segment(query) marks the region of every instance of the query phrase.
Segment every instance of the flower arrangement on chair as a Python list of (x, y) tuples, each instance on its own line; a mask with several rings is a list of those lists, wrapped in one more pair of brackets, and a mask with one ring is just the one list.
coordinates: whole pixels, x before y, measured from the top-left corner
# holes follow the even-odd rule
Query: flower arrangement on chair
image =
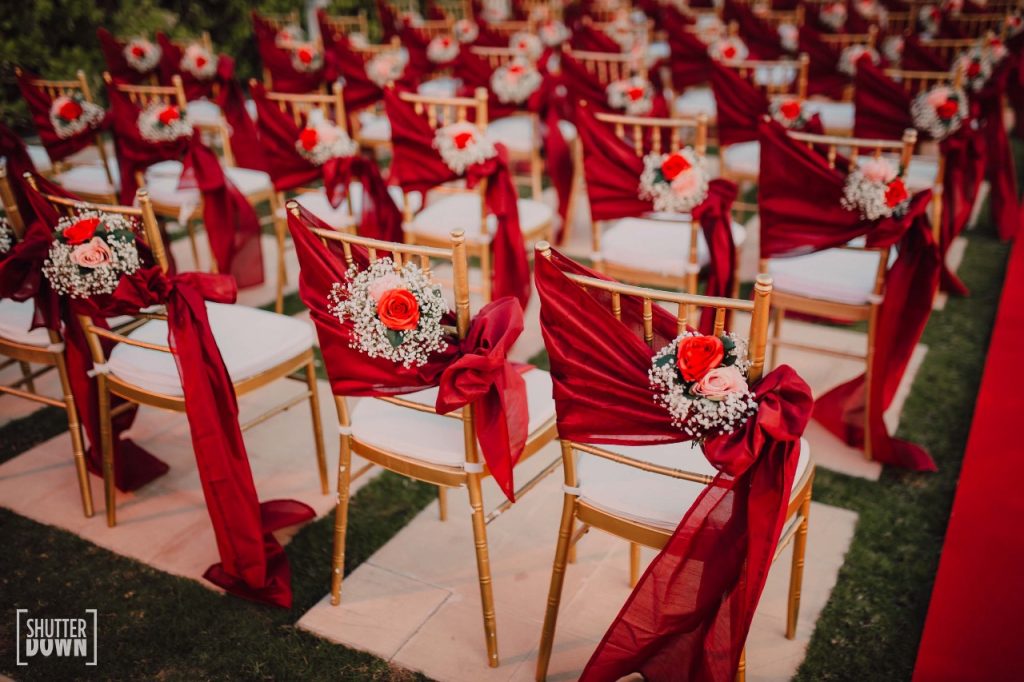
[(335, 283), (329, 296), (329, 312), (343, 322), (349, 320), (353, 323), (354, 336), (349, 345), (373, 358), (380, 357), (402, 364), (406, 368), (422, 366), (432, 353), (447, 349), (446, 332), (440, 321), (448, 309), (440, 287), (430, 283), (426, 275), (415, 263), (409, 262), (398, 269), (390, 257), (374, 261), (367, 269), (349, 268), (347, 284)]
[(186, 119), (184, 110), (175, 105), (158, 102), (153, 102), (140, 113), (138, 120), (138, 127), (142, 137), (147, 141), (155, 143), (172, 142), (180, 138), (191, 136), (193, 132), (192, 126)]
[(525, 58), (531, 61), (536, 61), (542, 54), (544, 47), (539, 37), (530, 33), (524, 32), (517, 32), (511, 36), (509, 46), (516, 56)]
[(799, 29), (795, 24), (789, 23), (780, 23), (777, 28), (780, 44), (784, 51), (788, 53), (796, 53), (799, 49)]
[(62, 217), (56, 227), (54, 238), (42, 271), (57, 293), (77, 298), (113, 293), (123, 275), (131, 275), (142, 265), (135, 244), (135, 232), (132, 221), (120, 215), (89, 211), (83, 211), (72, 217)]
[(408, 53), (401, 49), (383, 51), (377, 54), (366, 63), (365, 70), (368, 78), (382, 88), (401, 77), (408, 62)]
[(942, 13), (941, 9), (936, 5), (928, 4), (920, 7), (917, 13), (917, 19), (922, 35), (928, 37), (934, 36), (939, 32), (941, 27)]
[(653, 107), (654, 90), (648, 80), (637, 76), (631, 78), (610, 82), (606, 88), (606, 92), (609, 104), (612, 108), (625, 111), (628, 115), (644, 115), (649, 113)]
[(872, 63), (876, 65), (880, 64), (881, 58), (877, 51), (872, 47), (865, 45), (851, 45), (842, 50), (837, 66), (840, 72), (852, 77), (856, 74), (857, 63), (863, 55), (867, 55)]
[(636, 28), (629, 14), (623, 10), (620, 10), (613, 21), (606, 25), (604, 29), (605, 34), (617, 44), (623, 52), (628, 52), (634, 48), (637, 39)]
[(959, 70), (963, 74), (964, 85), (969, 89), (977, 92), (983, 89), (993, 72), (993, 61), (981, 47), (975, 46), (960, 54), (955, 60), (951, 73), (954, 77)]
[(447, 64), (453, 61), (459, 55), (459, 42), (450, 35), (437, 35), (428, 44), (426, 50), (426, 55), (429, 61), (436, 64)]
[(488, 23), (502, 22), (508, 20), (511, 15), (509, 3), (507, 0), (483, 0), (481, 12), (481, 18)]
[(745, 43), (737, 36), (728, 36), (715, 41), (708, 48), (708, 53), (711, 58), (717, 61), (726, 62), (741, 61), (747, 58), (749, 54), (749, 50)]
[(862, 219), (871, 220), (903, 215), (909, 206), (911, 197), (897, 169), (886, 158), (873, 158), (862, 162), (848, 174), (844, 187), (844, 195), (841, 200), (841, 205), (848, 210), (859, 212)]
[(640, 199), (652, 200), (655, 211), (661, 212), (684, 213), (690, 212), (704, 201), (708, 194), (709, 188), (708, 173), (703, 159), (697, 155), (692, 148), (688, 147), (669, 154), (649, 153), (643, 158), (644, 169), (641, 175), (638, 189)]
[(49, 119), (54, 131), (59, 138), (64, 139), (74, 136), (89, 128), (94, 128), (103, 120), (105, 113), (102, 107), (93, 103), (86, 101), (82, 94), (77, 92), (71, 95), (62, 95), (55, 98), (51, 104)]
[(291, 55), (291, 63), (295, 71), (305, 73), (314, 72), (323, 67), (323, 53), (312, 43), (297, 43), (292, 46)]
[(859, 16), (868, 21), (874, 22), (878, 22), (884, 26), (887, 21), (887, 9), (877, 0), (856, 0), (852, 5)]
[(408, 10), (400, 13), (398, 17), (399, 24), (404, 27), (416, 28), (420, 28), (424, 25), (424, 20), (421, 14), (415, 10)]
[(123, 49), (123, 55), (128, 65), (137, 72), (145, 74), (153, 70), (159, 62), (162, 52), (159, 46), (144, 38), (138, 37), (130, 40)]
[(479, 27), (475, 22), (469, 19), (460, 19), (454, 23), (452, 30), (453, 35), (458, 42), (464, 44), (470, 44), (476, 41), (479, 35)]
[(436, 131), (432, 145), (439, 153), (443, 161), (454, 173), (461, 174), (465, 172), (466, 168), (496, 156), (497, 151), (493, 143), (485, 137), (475, 124), (463, 121), (448, 125), (440, 128)]
[(804, 129), (807, 123), (806, 113), (802, 101), (796, 97), (785, 97), (772, 100), (769, 105), (769, 112), (772, 118), (784, 127), (788, 129), (800, 130)]
[(847, 10), (846, 5), (842, 2), (831, 2), (822, 6), (819, 12), (819, 21), (824, 27), (833, 32), (837, 32), (841, 31), (845, 24), (847, 19)]
[(512, 103), (519, 104), (527, 100), (540, 86), (543, 80), (541, 75), (535, 66), (523, 58), (516, 58), (511, 62), (495, 69), (490, 80), (490, 88), (501, 103)]
[(968, 103), (966, 93), (961, 89), (942, 84), (939, 84), (920, 94), (912, 101), (911, 110), (914, 126), (937, 140), (942, 140), (958, 130), (968, 115)]
[(190, 74), (198, 80), (209, 80), (215, 76), (217, 69), (217, 60), (206, 48), (199, 44), (193, 44), (189, 45), (184, 51), (180, 64), (181, 70)]
[(1023, 17), (1019, 10), (1011, 14), (1008, 14), (1004, 21), (1005, 33), (1008, 37), (1014, 37), (1020, 34), (1024, 29), (1024, 15)]
[(893, 35), (885, 38), (882, 43), (882, 54), (888, 62), (893, 65), (897, 65), (901, 62), (904, 49), (904, 38), (899, 35)]
[(295, 24), (290, 24), (279, 29), (275, 36), (275, 45), (280, 48), (285, 49), (290, 49), (296, 43), (305, 41), (305, 33), (301, 27)]
[(665, 346), (653, 357), (649, 377), (655, 401), (670, 413), (673, 425), (679, 428), (699, 442), (723, 433), (731, 433), (744, 424), (757, 409), (755, 397), (747, 385), (747, 373), (750, 366), (746, 341), (725, 332), (719, 336), (703, 335), (697, 332), (686, 332)]
[(563, 22), (556, 20), (549, 20), (540, 24), (537, 29), (538, 36), (543, 44), (548, 47), (557, 47), (571, 38), (571, 32)]
[(979, 41), (980, 46), (993, 65), (999, 63), (1008, 56), (1009, 51), (1002, 39), (995, 35), (991, 34)]
[(0, 254), (5, 254), (10, 250), (14, 242), (14, 232), (12, 227), (6, 217), (0, 215)]
[(359, 148), (357, 143), (353, 141), (345, 131), (334, 123), (324, 118), (321, 110), (314, 110), (307, 119), (306, 126), (301, 130), (295, 146), (298, 153), (314, 165), (320, 166), (333, 158), (340, 158), (351, 157), (358, 153)]

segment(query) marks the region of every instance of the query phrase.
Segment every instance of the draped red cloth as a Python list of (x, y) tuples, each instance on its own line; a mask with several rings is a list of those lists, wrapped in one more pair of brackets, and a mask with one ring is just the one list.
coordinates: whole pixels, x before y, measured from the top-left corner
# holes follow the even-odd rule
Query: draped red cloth
[(291, 93), (307, 93), (317, 90), (324, 81), (324, 68), (311, 72), (297, 71), (293, 66), (290, 50), (277, 46), (276, 41), (277, 28), (254, 10), (251, 14), (255, 40), (262, 64), (270, 74), (275, 91)]
[(831, 99), (841, 100), (850, 81), (846, 75), (838, 71), (839, 51), (827, 43), (823, 41), (819, 32), (809, 26), (805, 25), (799, 28), (798, 40), (799, 52), (808, 54), (809, 59), (807, 95), (822, 95)]
[(240, 167), (269, 173), (269, 163), (259, 143), (256, 126), (245, 105), (245, 94), (236, 78), (223, 78), (221, 82), (220, 90), (216, 102), (221, 111), (230, 133), (229, 141), (235, 162)]
[[(944, 261), (940, 282), (944, 290), (959, 295), (966, 295), (967, 289), (955, 274), (945, 265), (945, 256), (953, 241), (966, 227), (984, 175), (985, 156), (982, 137), (969, 119), (963, 122), (959, 130), (939, 143), (941, 152), (945, 157), (945, 176), (939, 180), (943, 187), (939, 248)], [(856, 76), (854, 136), (864, 138), (887, 139), (902, 139), (905, 129), (914, 127), (911, 112), (912, 99), (904, 88), (867, 60), (861, 60)]]
[[(519, 220), (516, 189), (509, 168), (506, 149), (500, 143), (495, 145), (498, 152), (497, 156), (467, 168), (464, 177), (469, 188), (475, 187), (482, 181), (487, 180), (484, 200), (488, 211), (497, 219), (497, 228), (492, 240), (494, 256), (493, 279), (494, 298), (513, 296), (525, 308), (530, 294), (530, 272)], [(389, 180), (407, 191), (419, 191), (425, 193), (434, 187), (460, 178), (442, 160), (438, 152), (433, 148), (434, 132), (425, 117), (416, 113), (412, 106), (402, 100), (393, 88), (384, 91), (385, 108), (392, 127), (393, 156)]]
[[(617, 113), (608, 104), (607, 85), (602, 83), (580, 62), (568, 53), (563, 53), (560, 58), (560, 65), (561, 71), (559, 83), (565, 86), (572, 101), (578, 101), (583, 100), (603, 111)], [(651, 73), (650, 83), (654, 91), (651, 111), (646, 115), (652, 117), (665, 117), (669, 115), (669, 106), (661, 89)]]
[(972, 114), (980, 123), (985, 142), (986, 156), (986, 174), (991, 184), (991, 213), (1000, 238), (1004, 240), (1015, 239), (1024, 225), (1024, 212), (1018, 198), (1015, 163), (1005, 125), (1003, 114), (1005, 94), (1007, 90), (1010, 71), (1005, 60), (995, 70), (980, 92), (970, 92)]
[[(584, 152), (584, 172), (592, 219), (597, 221), (610, 220), (644, 215), (653, 211), (653, 202), (639, 198), (638, 192), (639, 180), (644, 166), (642, 157), (637, 155), (632, 145), (616, 136), (612, 127), (597, 120), (588, 107), (578, 107), (576, 121)], [(737, 195), (736, 184), (722, 179), (712, 179), (709, 184), (709, 197), (692, 211), (692, 220), (699, 224), (709, 249), (709, 258), (706, 294), (710, 296), (730, 296), (733, 289), (736, 261), (736, 252), (731, 229), (731, 206)], [(681, 231), (680, 239), (686, 238)]]
[(842, 208), (845, 159), (831, 169), (822, 155), (792, 140), (778, 123), (766, 122), (760, 128), (761, 165), (759, 202), (761, 221), (761, 258), (793, 256), (838, 247), (859, 236), (866, 237), (867, 246), (897, 246), (899, 256), (886, 275), (884, 300), (878, 315), (872, 373), (871, 414), (865, 414), (866, 386), (864, 374), (827, 392), (816, 401), (814, 417), (838, 437), (853, 447), (864, 447), (864, 424), (871, 423), (872, 457), (877, 461), (918, 471), (935, 471), (934, 461), (922, 447), (889, 436), (883, 418), (929, 317), (941, 266), (940, 255), (928, 220), (930, 189), (914, 195), (906, 216), (875, 221), (862, 220), (857, 212)]
[(52, 161), (60, 161), (89, 146), (102, 143), (98, 133), (109, 126), (106, 116), (96, 127), (89, 127), (74, 135), (64, 138), (58, 136), (50, 120), (50, 111), (54, 98), (41, 89), (32, 85), (32, 81), (37, 80), (39, 76), (23, 69), (17, 76), (18, 86), (23, 99), (28, 106), (32, 121), (49, 156)]
[[(251, 91), (257, 108), (261, 143), (271, 162), (271, 175), (277, 190), (284, 191), (306, 185), (322, 177), (326, 194), (332, 206), (337, 207), (349, 192), (350, 183), (356, 179), (362, 186), (362, 200), (357, 223), (360, 235), (390, 241), (402, 241), (402, 213), (393, 200), (374, 160), (358, 154), (348, 158), (332, 158), (318, 168), (297, 152), (296, 143), (301, 132), (291, 116), (281, 111), (276, 104), (267, 99), (264, 87), (258, 83)], [(344, 129), (345, 122), (336, 122)]]
[(592, 24), (586, 21), (576, 22), (573, 27), (570, 42), (571, 47), (576, 50), (587, 51), (613, 53), (617, 54), (622, 52), (620, 45), (613, 39), (602, 31), (594, 28)]
[(779, 59), (784, 56), (777, 28), (772, 24), (758, 17), (749, 6), (733, 0), (727, 0), (723, 5), (723, 13), (722, 18), (727, 24), (733, 21), (737, 23), (739, 34), (749, 49), (751, 59)]
[[(713, 63), (711, 70), (711, 86), (716, 102), (716, 117), (720, 143), (726, 145), (754, 141), (758, 138), (757, 130), (763, 118), (769, 111), (769, 101), (764, 92), (745, 79), (736, 71), (721, 64)], [(822, 134), (824, 128), (817, 113), (806, 120), (803, 131)]]
[(124, 56), (123, 51), (127, 43), (116, 38), (105, 28), (98, 28), (97, 37), (107, 65), (107, 70), (114, 78), (127, 83), (136, 84), (143, 83), (152, 75), (158, 75), (159, 63), (146, 73), (141, 73), (130, 66)]
[(340, 76), (344, 82), (342, 94), (347, 112), (352, 113), (368, 107), (380, 101), (382, 94), (381, 88), (368, 78), (365, 71), (365, 61), (361, 55), (352, 50), (347, 37), (334, 31), (328, 24), (325, 10), (319, 9), (317, 15), (324, 47), (326, 71), (325, 80), (332, 82)]
[(936, 71), (948, 71), (951, 66), (950, 62), (939, 53), (923, 45), (918, 37), (913, 35), (905, 35), (900, 62), (901, 69), (911, 70)]
[(240, 287), (256, 286), (264, 281), (259, 218), (246, 198), (228, 179), (216, 155), (202, 143), (199, 134), (171, 142), (153, 143), (143, 138), (137, 125), (140, 109), (123, 93), (111, 87), (108, 91), (116, 151), (121, 177), (121, 203), (130, 204), (138, 187), (136, 175), (160, 160), (182, 159), (184, 164), (180, 188), (197, 188), (202, 196), (203, 221), (219, 271), (232, 274)]
[[(525, 383), (517, 369), (507, 360), (507, 354), (523, 329), (523, 312), (517, 301), (508, 297), (495, 300), (480, 310), (473, 320), (466, 338), (461, 343), (452, 336), (445, 350), (434, 354), (425, 365), (417, 367), (405, 367), (384, 358), (372, 358), (352, 347), (353, 333), (351, 321), (341, 322), (327, 310), (328, 297), (334, 284), (347, 281), (347, 264), (339, 244), (326, 245), (310, 231), (311, 227), (331, 229), (303, 208), (299, 216), (289, 215), (289, 226), (300, 264), (299, 291), (316, 327), (325, 367), (335, 395), (368, 397), (406, 394), (438, 385), (437, 412), (445, 414), (469, 404), (474, 406), (474, 424), (483, 457), (496, 482), (510, 500), (514, 500), (513, 468), (521, 456), (528, 433), (528, 415)], [(353, 258), (362, 267), (368, 263), (368, 255), (364, 248), (352, 245)], [(443, 322), (451, 325), (455, 319), (449, 314)]]
[[(769, 570), (785, 517), (799, 456), (799, 441), (811, 413), (812, 399), (809, 387), (789, 366), (781, 366), (753, 386), (759, 409), (736, 433), (707, 440), (703, 453), (720, 472), (686, 512), (673, 536), (647, 569), (587, 664), (580, 679), (590, 681), (613, 681), (635, 672), (650, 680), (733, 680), (753, 616)], [(655, 352), (676, 337), (676, 317), (659, 306), (654, 307), (654, 344), (648, 345), (636, 331), (644, 324), (639, 299), (622, 298), (621, 321), (612, 315), (607, 292), (581, 287), (567, 278), (567, 273), (603, 277), (554, 251), (549, 258), (536, 258), (537, 289), (542, 300), (541, 325), (550, 358), (559, 436), (576, 442), (594, 444), (649, 445), (690, 440), (680, 428), (672, 426), (668, 412), (655, 404), (647, 376)]]
[(382, 38), (384, 42), (388, 42), (397, 35), (397, 29), (398, 19), (396, 14), (389, 4), (387, 0), (375, 0), (375, 4), (378, 11), (382, 33)]

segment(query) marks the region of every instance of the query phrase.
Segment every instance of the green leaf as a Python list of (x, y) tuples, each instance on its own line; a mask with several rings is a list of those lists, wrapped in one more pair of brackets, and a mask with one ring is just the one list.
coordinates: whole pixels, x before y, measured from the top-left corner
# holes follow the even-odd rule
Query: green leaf
[(393, 348), (396, 348), (403, 343), (404, 339), (404, 333), (400, 331), (390, 329), (386, 329), (386, 335), (389, 341)]
[(654, 170), (654, 183), (668, 183), (668, 181), (665, 177), (660, 167), (660, 166)]
[(675, 364), (677, 360), (675, 354), (667, 354), (662, 356), (655, 360), (654, 365), (659, 368), (669, 366)]

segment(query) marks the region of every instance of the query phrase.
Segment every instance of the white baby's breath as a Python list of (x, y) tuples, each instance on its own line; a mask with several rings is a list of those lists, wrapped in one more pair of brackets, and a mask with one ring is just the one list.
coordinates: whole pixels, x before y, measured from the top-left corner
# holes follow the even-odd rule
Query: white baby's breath
[(571, 33), (565, 24), (560, 21), (554, 20), (542, 22), (537, 30), (539, 38), (544, 45), (550, 47), (556, 47), (567, 41), (571, 37)]
[[(315, 165), (319, 166), (334, 158), (342, 158), (354, 156), (359, 150), (358, 144), (350, 138), (346, 131), (331, 121), (325, 119), (319, 110), (314, 110), (308, 119), (306, 128), (295, 143), (296, 149), (302, 156)], [(311, 129), (315, 134), (315, 143), (313, 147), (308, 149), (304, 143), (304, 138)]]
[(323, 54), (314, 43), (298, 43), (293, 46), (291, 50), (291, 63), (294, 70), (301, 73), (309, 73), (317, 71), (323, 67)]
[[(942, 140), (958, 130), (968, 115), (968, 103), (966, 94), (962, 89), (944, 85), (937, 85), (920, 94), (912, 101), (911, 112), (915, 128), (924, 132), (936, 140)], [(952, 100), (956, 103), (957, 107), (955, 114), (950, 119), (944, 119), (939, 116), (935, 102), (940, 100), (944, 102)]]
[(858, 60), (864, 55), (868, 56), (873, 65), (878, 65), (880, 62), (880, 56), (876, 50), (866, 45), (850, 45), (841, 52), (838, 64), (838, 70), (843, 73), (849, 76), (854, 76), (856, 73), (856, 65)]
[[(896, 205), (890, 206), (886, 197), (887, 192), (893, 183), (903, 182), (896, 170), (884, 159), (873, 159), (863, 163), (873, 168), (872, 172), (866, 172), (864, 167), (858, 166), (849, 173), (844, 185), (844, 194), (841, 200), (841, 205), (848, 210), (859, 212), (862, 219), (873, 220), (902, 215), (909, 204), (909, 197)], [(884, 175), (877, 169), (883, 166), (889, 166)]]
[(285, 49), (290, 49), (296, 43), (305, 41), (305, 32), (298, 24), (289, 24), (279, 29), (275, 36), (275, 42), (276, 46)]
[[(75, 298), (87, 298), (91, 296), (113, 293), (123, 275), (134, 273), (141, 265), (139, 255), (134, 242), (135, 223), (124, 216), (88, 210), (79, 212), (74, 217), (62, 217), (56, 227), (56, 233), (42, 271), (57, 293)], [(87, 243), (73, 245), (62, 241), (61, 235), (64, 230), (81, 220), (98, 217), (103, 235), (98, 234), (93, 238), (102, 240), (111, 254), (109, 262), (93, 267), (84, 267), (73, 261), (72, 257), (77, 248), (88, 247)]]
[(198, 44), (191, 44), (184, 50), (180, 65), (181, 70), (190, 74), (198, 80), (209, 80), (216, 74), (217, 66), (217, 59), (206, 48)]
[(479, 35), (479, 26), (473, 21), (469, 19), (459, 19), (453, 26), (453, 36), (461, 43), (466, 44), (470, 44), (476, 41)]
[(745, 60), (749, 54), (749, 50), (745, 43), (738, 36), (728, 36), (715, 41), (709, 45), (708, 50), (709, 56), (716, 61), (728, 62), (741, 61)]
[(683, 171), (672, 180), (667, 180), (662, 173), (662, 165), (672, 154), (649, 153), (643, 159), (644, 169), (640, 177), (638, 192), (641, 199), (652, 201), (655, 211), (660, 212), (688, 213), (698, 206), (706, 199), (709, 189), (708, 173), (705, 162), (690, 146), (677, 151), (691, 166)]
[[(190, 137), (193, 132), (192, 126), (187, 120), (185, 110), (162, 102), (153, 102), (140, 113), (138, 120), (138, 127), (143, 138), (153, 143), (170, 142), (183, 137)], [(164, 124), (159, 118), (162, 112), (169, 109), (175, 109), (179, 116), (168, 124)]]
[(635, 76), (627, 79), (613, 81), (607, 85), (606, 92), (609, 104), (612, 108), (625, 111), (628, 115), (644, 115), (650, 113), (653, 107), (654, 90), (649, 81), (639, 76)]
[(157, 66), (162, 54), (161, 48), (147, 39), (139, 37), (131, 39), (126, 45), (122, 52), (126, 62), (131, 68), (140, 73), (148, 73)]
[(500, 102), (519, 104), (527, 100), (540, 86), (543, 79), (538, 70), (524, 58), (515, 58), (512, 62), (499, 67), (493, 72), (490, 82), (491, 89)]
[[(87, 129), (96, 127), (103, 119), (105, 115), (103, 108), (93, 103), (86, 101), (79, 92), (72, 95), (61, 95), (54, 99), (51, 105), (49, 119), (57, 136), (63, 140), (78, 134)], [(61, 117), (60, 113), (63, 107), (73, 102), (80, 107), (81, 111), (78, 117), (69, 120)]]
[(509, 48), (518, 56), (526, 59), (532, 62), (537, 60), (543, 52), (544, 47), (539, 37), (527, 32), (517, 32), (511, 36), (509, 43)]
[(426, 54), (429, 61), (436, 64), (447, 64), (453, 61), (459, 55), (459, 42), (453, 37), (447, 34), (434, 37), (428, 44)]
[(442, 127), (436, 131), (432, 145), (439, 153), (444, 163), (455, 173), (461, 175), (469, 167), (487, 160), (496, 156), (497, 151), (492, 142), (486, 138), (476, 125), (468, 122), (458, 122)]

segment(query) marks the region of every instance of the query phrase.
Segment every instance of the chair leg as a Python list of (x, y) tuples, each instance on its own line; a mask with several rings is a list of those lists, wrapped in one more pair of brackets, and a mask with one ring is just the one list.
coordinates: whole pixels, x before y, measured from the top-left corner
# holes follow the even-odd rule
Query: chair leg
[(570, 550), (575, 518), (575, 496), (567, 493), (563, 496), (563, 507), (545, 616), (539, 648), (535, 678), (538, 682), (545, 681), (553, 646), (553, 641), (564, 583), (566, 565)]
[(772, 312), (774, 316), (772, 332), (772, 340), (770, 350), (768, 366), (768, 370), (774, 369), (778, 363), (778, 357), (779, 341), (781, 337), (781, 330), (785, 314), (785, 310), (781, 308), (775, 308)]
[(472, 522), (483, 617), (485, 638), (489, 667), (498, 667), (499, 663), (497, 640), (495, 609), (492, 580), (480, 481), (480, 475), (473, 473), (468, 475), (467, 487), (472, 514)]
[(97, 374), (98, 405), (100, 425), (100, 443), (102, 454), (102, 463), (107, 523), (109, 528), (116, 526), (116, 499), (112, 423), (110, 397), (106, 384), (106, 377), (102, 374)]
[(542, 195), (542, 161), (538, 151), (534, 150), (531, 156), (530, 161), (531, 191), (533, 200), (539, 201)]
[(340, 603), (344, 566), (348, 512), (350, 493), (351, 469), (351, 436), (343, 434), (340, 439), (339, 463), (337, 481), (337, 501), (335, 513), (334, 538), (332, 557), (331, 586), (331, 604), (336, 606)]
[(195, 270), (200, 271), (201, 270), (196, 232), (192, 218), (186, 220), (185, 226), (188, 237)]
[(89, 474), (86, 466), (82, 433), (76, 406), (71, 391), (63, 354), (56, 354), (55, 358), (62, 391), (64, 404), (67, 415), (69, 431), (72, 439), (72, 450), (74, 463), (79, 484), (84, 516), (88, 518), (94, 516), (94, 509)]
[(448, 516), (448, 502), (447, 487), (443, 486), (438, 486), (439, 517), (439, 520), (443, 522), (447, 520)]
[(638, 543), (630, 542), (630, 578), (629, 583), (631, 588), (636, 586), (640, 577), (641, 547)]
[(745, 682), (746, 669), (745, 646), (741, 654), (736, 674), (736, 682)]
[(275, 236), (277, 243), (277, 278), (276, 287), (275, 310), (279, 314), (283, 313), (283, 306), (284, 290), (287, 283), (287, 271), (285, 259), (286, 241), (285, 232), (287, 228), (284, 223), (277, 215), (279, 201), (275, 196), (270, 202), (270, 206), (272, 213)]
[(323, 440), (322, 427), (317, 382), (314, 364), (311, 359), (307, 364), (305, 370), (308, 389), (314, 439), (318, 469), (322, 493), (325, 495), (329, 493), (329, 486), (325, 448)]
[(800, 606), (802, 583), (804, 569), (811, 498), (809, 490), (801, 505), (799, 512), (801, 516), (801, 521), (794, 538), (787, 614), (786, 637), (791, 640), (795, 638)]
[(18, 361), (23, 378), (25, 391), (26, 390), (31, 393), (36, 393), (35, 383), (32, 377), (32, 367), (29, 362)]
[(481, 289), (483, 298), (485, 304), (491, 302), (492, 296), (492, 277), (491, 254), (490, 245), (484, 245), (480, 252)]

